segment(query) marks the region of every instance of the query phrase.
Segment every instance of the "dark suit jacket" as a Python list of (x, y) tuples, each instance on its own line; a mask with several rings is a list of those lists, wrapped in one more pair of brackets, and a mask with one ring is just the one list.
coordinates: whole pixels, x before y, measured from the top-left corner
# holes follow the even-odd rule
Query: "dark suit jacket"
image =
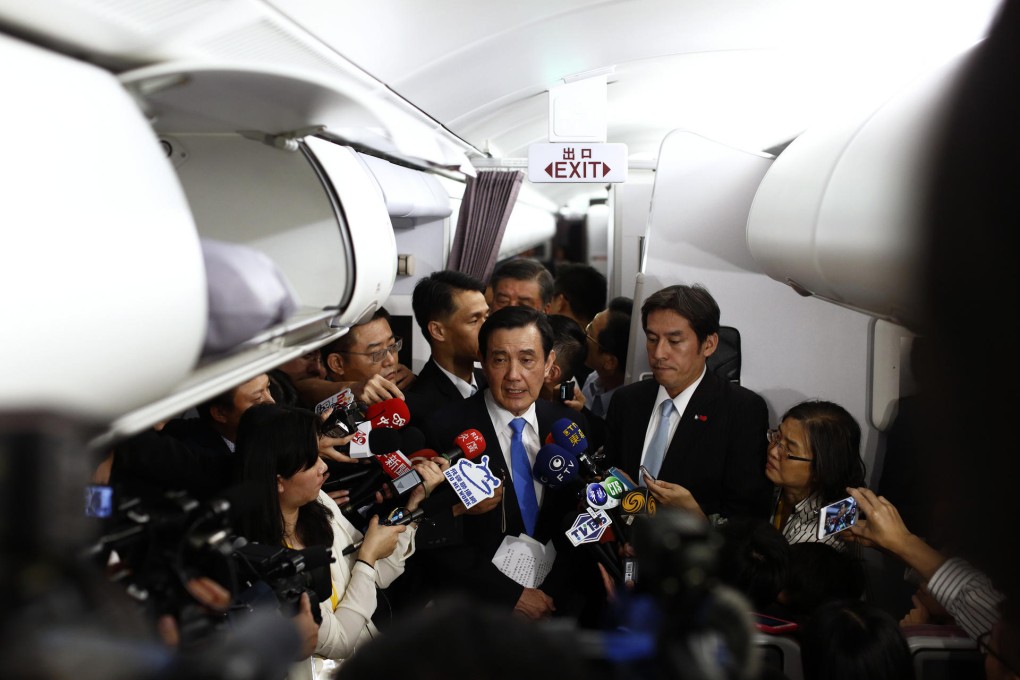
[[(504, 491), (501, 506), (481, 515), (462, 515), (464, 546), (441, 550), (445, 573), (444, 582), (454, 588), (466, 590), (476, 596), (510, 609), (515, 605), (523, 590), (522, 586), (500, 572), (490, 561), (506, 535), (519, 536), (524, 530), (515, 489), (484, 401), (484, 390), (466, 400), (439, 410), (430, 421), (426, 434), (429, 441), (439, 445), (449, 442), (466, 429), (475, 428), (481, 432), (485, 440), (489, 467), (494, 475), (503, 479)], [(576, 577), (577, 559), (589, 555), (574, 548), (566, 538), (565, 532), (578, 514), (578, 494), (576, 487), (556, 490), (545, 490), (535, 530), (535, 539), (543, 543), (553, 539), (557, 552), (554, 568), (540, 588), (555, 600), (558, 615), (570, 612), (569, 602), (576, 600), (572, 580)], [(567, 418), (586, 430), (587, 424), (582, 415), (558, 403), (540, 400), (536, 404), (536, 413), (542, 442), (549, 433), (554, 422), (561, 418)], [(589, 559), (589, 570), (597, 569)]]
[[(760, 396), (748, 389), (727, 381), (708, 371), (694, 393), (669, 444), (659, 475), (662, 480), (682, 485), (691, 492), (706, 514), (758, 516), (768, 520), (771, 510), (772, 486), (765, 476), (767, 448), (768, 412), (766, 404)], [(606, 443), (607, 461), (618, 466), (639, 483), (638, 471), (645, 437), (659, 387), (653, 378), (621, 387), (614, 395), (606, 417), (607, 428)]]
[[(419, 374), (406, 391), (407, 400), (411, 416), (411, 424), (423, 429), (423, 423), (427, 421), (432, 414), (451, 403), (461, 403), (464, 398), (450, 379), (439, 367), (431, 356)], [(475, 379), (481, 392), (488, 386), (481, 369), (475, 369)], [(449, 446), (450, 442), (446, 442), (443, 446)]]

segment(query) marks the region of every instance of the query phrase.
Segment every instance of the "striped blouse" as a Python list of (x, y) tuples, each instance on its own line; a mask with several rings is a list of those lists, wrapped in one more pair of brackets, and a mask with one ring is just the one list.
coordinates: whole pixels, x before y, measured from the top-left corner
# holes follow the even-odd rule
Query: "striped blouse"
[(817, 493), (810, 495), (796, 504), (785, 525), (781, 527), (778, 526), (782, 494), (781, 489), (777, 489), (771, 520), (772, 524), (781, 530), (784, 536), (790, 544), (806, 542), (820, 542), (828, 544), (842, 552), (847, 552), (849, 545), (838, 538), (836, 534), (828, 536), (820, 541), (817, 536), (819, 513), (825, 503)]

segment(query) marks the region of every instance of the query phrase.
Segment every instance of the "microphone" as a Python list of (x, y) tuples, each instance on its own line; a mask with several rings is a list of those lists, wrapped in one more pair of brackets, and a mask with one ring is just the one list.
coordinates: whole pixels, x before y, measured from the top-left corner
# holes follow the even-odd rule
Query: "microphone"
[(403, 449), (403, 439), (400, 432), (394, 429), (384, 428), (372, 429), (368, 434), (368, 444), (370, 452), (376, 456), (382, 455)]
[(401, 444), (399, 448), (402, 452), (416, 452), (426, 447), (426, 438), (424, 432), (416, 427), (409, 425), (399, 431), (401, 438)]
[[(400, 429), (407, 425), (410, 415), (406, 404), (402, 399), (391, 398), (368, 406), (365, 414), (366, 420), (360, 423), (350, 444), (350, 456), (355, 458), (364, 457), (371, 452), (367, 444), (367, 437), (370, 432), (382, 429)], [(397, 450), (398, 446), (390, 450)]]
[(546, 444), (538, 451), (532, 474), (540, 483), (552, 489), (559, 489), (577, 480), (579, 467), (576, 457), (570, 452), (556, 444)]
[(409, 410), (404, 400), (397, 398), (390, 398), (383, 401), (370, 405), (365, 413), (366, 419), (370, 422), (372, 429), (383, 428), (401, 429), (408, 424), (410, 417)]
[[(402, 507), (393, 509), (387, 519), (380, 522), (381, 525), (406, 525), (416, 521), (421, 521), (425, 514), (423, 509), (419, 508), (411, 512)], [(342, 555), (346, 556), (355, 552), (361, 547), (363, 541), (359, 541), (346, 547), (342, 551)]]
[(484, 453), (486, 447), (486, 443), (482, 434), (476, 429), (469, 429), (464, 431), (455, 438), (452, 447), (446, 451), (437, 453), (438, 456), (445, 458), (451, 463), (455, 463), (462, 458), (466, 458), (472, 460)]
[(410, 491), (423, 481), (411, 465), (409, 460), (399, 449), (402, 437), (397, 431), (384, 428), (379, 430), (372, 430), (369, 434), (369, 443), (372, 451), (385, 452), (374, 455), (374, 459), (378, 464), (377, 473), (371, 476), (350, 494), (350, 500), (341, 509), (342, 513), (347, 514), (372, 500), (376, 493), (389, 485), (398, 496)]
[(576, 423), (567, 418), (562, 418), (554, 422), (549, 436), (554, 443), (571, 452), (587, 471), (587, 477), (601, 477), (606, 474), (599, 466), (596, 460), (587, 454), (589, 443), (585, 434)]
[[(370, 452), (374, 454), (370, 459), (375, 463), (365, 479), (356, 487), (351, 489), (348, 501), (341, 509), (344, 514), (348, 514), (358, 508), (372, 500), (376, 492), (380, 490), (387, 481), (387, 476), (394, 477), (387, 463), (400, 465), (400, 460), (390, 462), (390, 454), (400, 450), (402, 443), (401, 432), (383, 426), (382, 428), (370, 430), (368, 434), (368, 444)], [(393, 457), (399, 459), (399, 454)]]

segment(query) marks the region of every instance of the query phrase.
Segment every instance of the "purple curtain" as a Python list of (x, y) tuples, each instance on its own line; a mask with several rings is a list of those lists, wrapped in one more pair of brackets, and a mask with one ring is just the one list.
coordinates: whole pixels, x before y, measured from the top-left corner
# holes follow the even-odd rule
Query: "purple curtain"
[(481, 171), (476, 178), (468, 177), (467, 184), (460, 209), (456, 230), (448, 262), (447, 269), (463, 272), (486, 282), (494, 269), (504, 232), (523, 180), (523, 171)]

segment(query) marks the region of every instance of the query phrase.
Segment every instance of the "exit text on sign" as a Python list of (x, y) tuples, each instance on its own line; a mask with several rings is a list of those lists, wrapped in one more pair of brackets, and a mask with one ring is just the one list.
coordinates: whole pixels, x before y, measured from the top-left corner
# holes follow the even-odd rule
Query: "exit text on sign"
[(627, 145), (620, 143), (537, 143), (529, 146), (528, 163), (528, 180), (535, 183), (617, 183), (627, 181)]

